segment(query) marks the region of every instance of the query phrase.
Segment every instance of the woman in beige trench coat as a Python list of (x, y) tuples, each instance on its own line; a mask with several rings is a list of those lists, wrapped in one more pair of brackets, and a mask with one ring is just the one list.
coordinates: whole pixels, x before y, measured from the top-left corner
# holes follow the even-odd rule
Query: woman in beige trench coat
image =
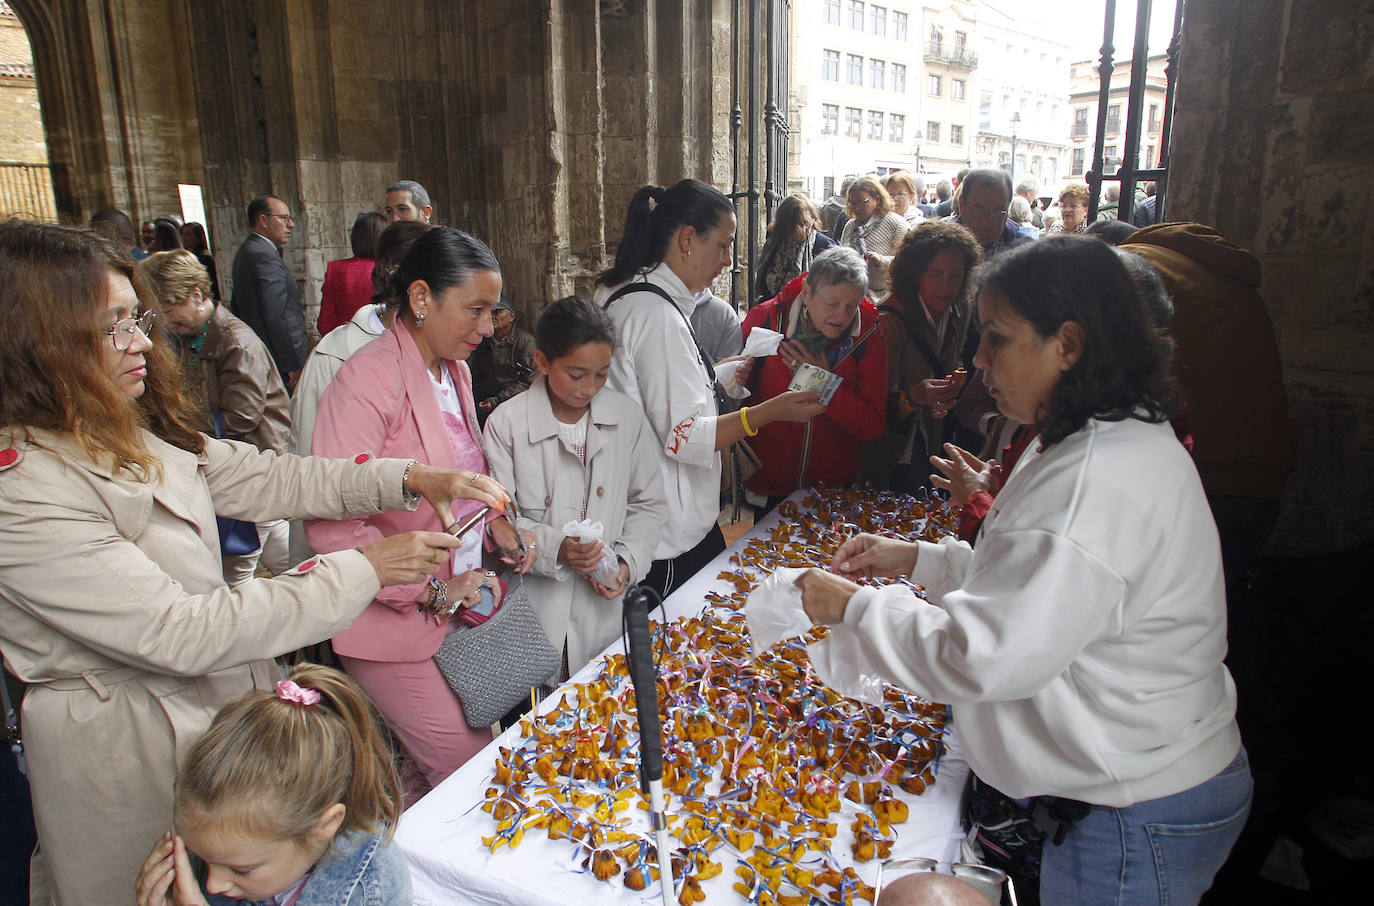
[(87, 904), (131, 900), (137, 867), (169, 822), (176, 756), (207, 727), (216, 710), (251, 688), (270, 686), (280, 675), (272, 657), (330, 636), (348, 626), (384, 585), (419, 581), (446, 559), (458, 540), (442, 533), (414, 532), (303, 562), (284, 576), (224, 587), (214, 513), (240, 519), (335, 518), (415, 505), (421, 495), (443, 515), (459, 495), (499, 506), (500, 490), (492, 479), (358, 454), (353, 459), (320, 460), (261, 453), (248, 444), (210, 439), (194, 430), (174, 358), (150, 317), (156, 305), (124, 255), (86, 231), (12, 220), (0, 226), (0, 511), (0, 648), (8, 669), (30, 686), (21, 709), (41, 855), (56, 904)]

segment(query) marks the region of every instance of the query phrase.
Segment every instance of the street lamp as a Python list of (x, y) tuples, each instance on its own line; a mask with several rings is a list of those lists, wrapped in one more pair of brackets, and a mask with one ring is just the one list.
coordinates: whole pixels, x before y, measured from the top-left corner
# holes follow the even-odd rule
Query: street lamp
[(1015, 161), (1017, 139), (1017, 135), (1021, 119), (1019, 112), (1014, 112), (1010, 120), (1011, 128), (1011, 149), (1010, 172), (1011, 182), (1015, 185)]
[(915, 162), (915, 169), (918, 176), (921, 172), (921, 158), (922, 136), (918, 131), (914, 139)]

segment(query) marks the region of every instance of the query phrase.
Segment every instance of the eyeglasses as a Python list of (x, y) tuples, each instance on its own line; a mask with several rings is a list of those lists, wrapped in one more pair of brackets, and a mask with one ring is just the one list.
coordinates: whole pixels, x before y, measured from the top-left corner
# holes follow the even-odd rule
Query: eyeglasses
[(129, 317), (116, 322), (105, 329), (105, 333), (110, 336), (115, 349), (122, 352), (127, 350), (133, 342), (136, 331), (142, 333), (145, 338), (150, 338), (152, 326), (156, 316), (155, 311), (149, 310), (137, 318)]
[(992, 904), (1000, 903), (1002, 888), (1007, 891), (1010, 904), (1017, 906), (1015, 890), (1008, 875), (1004, 871), (990, 866), (973, 863), (960, 862), (954, 863), (925, 858), (889, 859), (880, 864), (874, 901), (880, 896), (885, 885), (904, 875), (926, 872), (944, 872), (968, 883), (989, 899)]
[(289, 214), (270, 213), (269, 216), (280, 219), (289, 224), (294, 224), (294, 217)]
[(966, 206), (961, 206), (961, 211), (965, 210), (970, 214), (982, 220), (991, 220), (1006, 219), (1009, 215), (1009, 211), (1005, 209), (992, 209), (979, 205), (968, 205)]

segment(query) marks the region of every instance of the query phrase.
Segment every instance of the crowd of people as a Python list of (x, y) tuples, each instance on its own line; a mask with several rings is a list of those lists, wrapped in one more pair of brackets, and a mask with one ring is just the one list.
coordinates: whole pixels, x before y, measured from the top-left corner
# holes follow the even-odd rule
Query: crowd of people
[[(641, 188), (630, 202), (615, 259), (591, 295), (544, 304), (531, 333), (518, 327), (495, 253), (477, 236), (432, 222), (434, 203), (418, 182), (398, 181), (349, 230), (352, 257), (329, 264), (315, 348), (308, 344), (298, 286), (280, 254), (296, 223), (284, 199), (253, 198), (227, 301), (219, 297), (201, 231), (149, 223), (153, 252), (137, 246), (127, 217), (104, 211), (90, 230), (13, 220), (0, 226), (0, 313), (9, 327), (0, 364), (0, 647), (8, 670), (29, 686), (22, 706), (42, 870), (57, 903), (87, 903), (135, 885), (140, 905), (336, 895), (302, 902), (402, 902), (407, 882), (389, 839), (400, 813), (492, 739), (473, 725), (433, 657), (464, 611), (500, 601), (518, 576), (563, 664), (546, 682), (559, 684), (620, 635), (620, 596), (636, 582), (667, 596), (721, 551), (722, 453), (747, 443), (761, 465), (745, 482), (763, 514), (798, 488), (856, 483), (921, 495), (936, 487), (964, 510), (964, 540), (928, 545), (860, 535), (799, 583), (813, 620), (850, 626), (864, 642), (852, 655), (895, 684), (951, 705), (975, 775), (1009, 796), (1054, 807), (1063, 829), (1034, 875), (1047, 903), (1196, 902), (1224, 860), (1246, 817), (1251, 789), (1226, 666), (1226, 578), (1260, 545), (1272, 484), (1226, 485), (1261, 502), (1228, 509), (1249, 535), (1222, 539), (1191, 450), (1213, 437), (1209, 422), (1181, 419), (1171, 368), (1189, 284), (1230, 245), (1200, 225), (1162, 225), (1131, 236), (1093, 238), (1078, 185), (1065, 188), (1054, 220), (1001, 170), (970, 170), (927, 200), (924, 179), (902, 173), (854, 178), (838, 206), (791, 195), (777, 208), (744, 317), (711, 288), (734, 260), (735, 203), (698, 180)], [(284, 678), (274, 659), (329, 640), (343, 672), (306, 664)], [(910, 576), (928, 595), (854, 584), (866, 576)], [(775, 352), (740, 354), (757, 330), (777, 334)], [(793, 388), (801, 371), (830, 375), (831, 392)], [(1199, 386), (1188, 411), (1211, 417), (1208, 390)], [(1180, 328), (1177, 358), (1198, 354)], [(380, 742), (385, 724), (400, 760)], [(242, 528), (248, 550), (227, 543)]]

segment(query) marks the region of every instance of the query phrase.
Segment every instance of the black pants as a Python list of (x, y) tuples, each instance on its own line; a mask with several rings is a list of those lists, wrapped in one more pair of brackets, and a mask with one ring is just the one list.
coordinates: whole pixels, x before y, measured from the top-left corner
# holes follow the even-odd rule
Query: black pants
[(713, 525), (703, 540), (691, 549), (671, 559), (655, 560), (649, 572), (640, 584), (652, 589), (665, 599), (726, 548), (724, 537), (719, 525)]

